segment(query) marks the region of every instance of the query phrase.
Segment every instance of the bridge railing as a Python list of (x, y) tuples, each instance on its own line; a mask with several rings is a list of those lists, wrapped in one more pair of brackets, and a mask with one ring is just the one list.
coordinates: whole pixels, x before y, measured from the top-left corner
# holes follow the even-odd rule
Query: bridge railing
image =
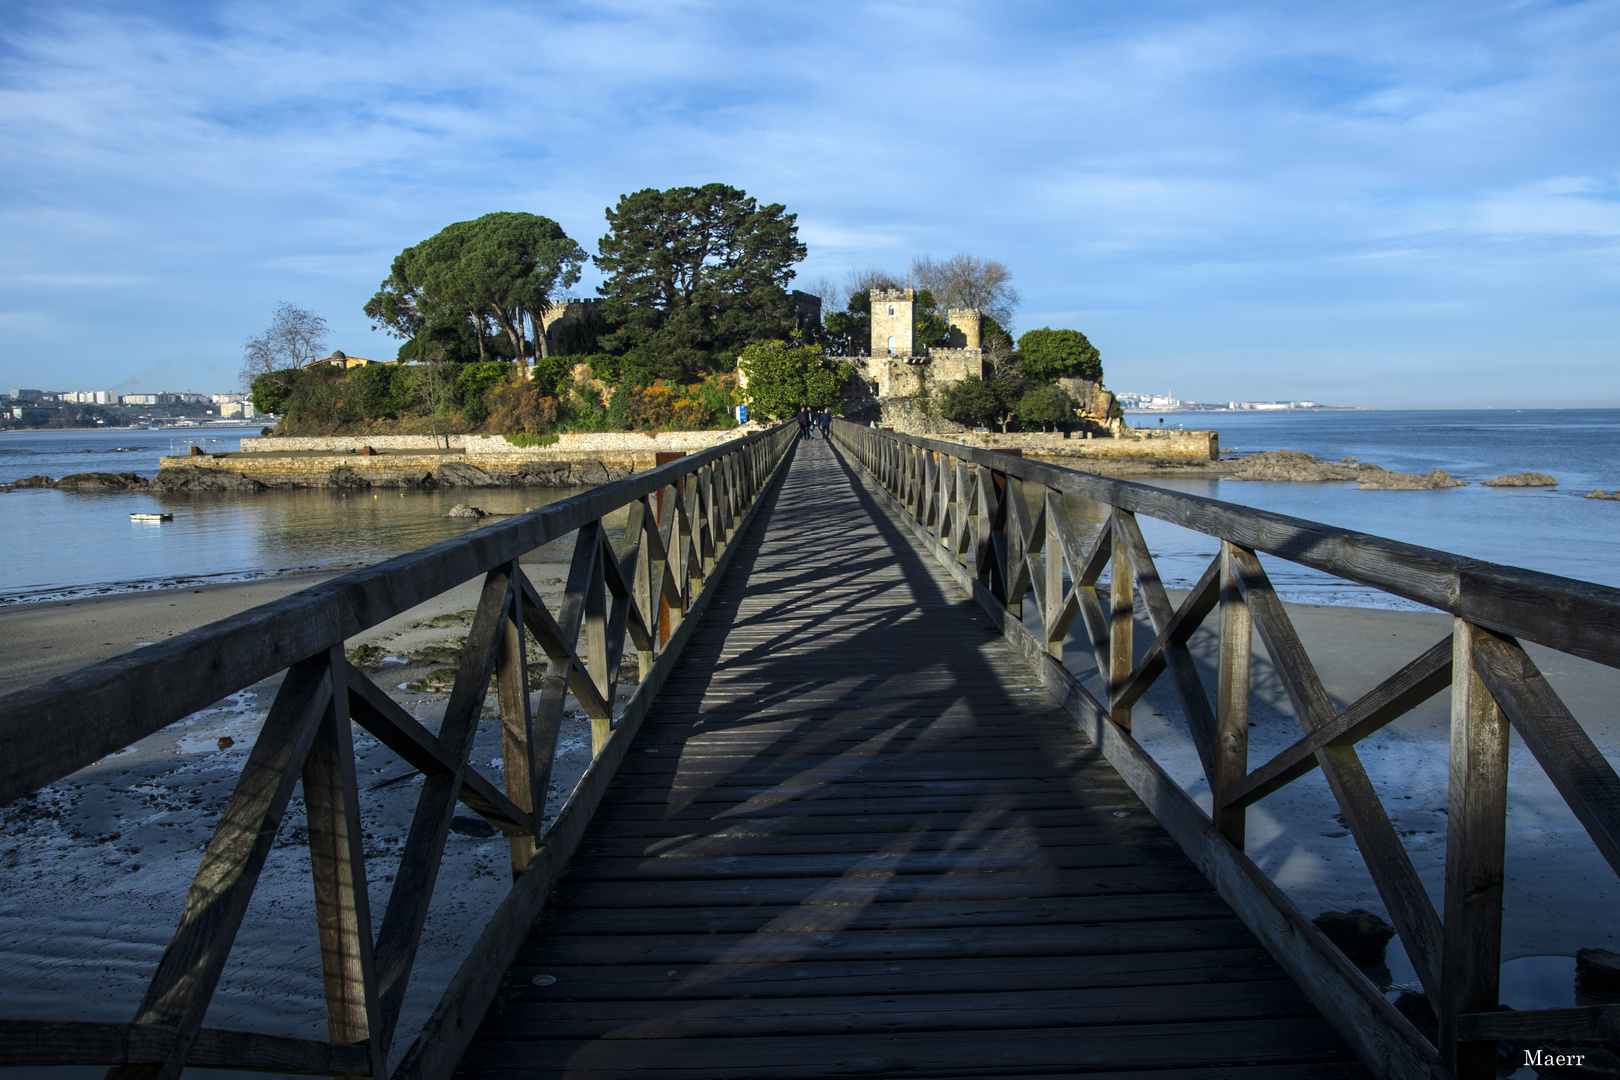
[[(1528, 642), (1620, 668), (1620, 589), (1485, 562), (1218, 501), (1086, 474), (964, 445), (886, 432), (839, 421), (833, 437), (868, 472), (908, 525), (1038, 666), (1041, 677), (1239, 914), (1379, 1076), (1495, 1077), (1496, 1040), (1604, 1039), (1620, 1036), (1620, 1006), (1498, 1011), (1509, 731), (1516, 730), (1611, 866), (1620, 872), (1620, 778), (1520, 645)], [(1321, 934), (1244, 852), (1246, 807), (1320, 768), (1438, 1018), (1439, 1044), (1433, 1045)], [(1261, 552), (1451, 613), (1454, 630), (1356, 701), (1335, 709), (1260, 561)], [(1443, 905), (1436, 911), (1357, 754), (1356, 743), (1448, 688), (1452, 707)], [(1167, 672), (1174, 684), (1214, 802), (1207, 815), (1131, 735), (1131, 707)], [(1297, 742), (1257, 767), (1248, 758), (1251, 642), (1259, 636), (1305, 733)], [(1171, 603), (1137, 522), (1143, 515), (1220, 539), (1220, 550), (1179, 605)], [(1077, 618), (1089, 639), (1106, 692), (1096, 696), (1060, 663), (1064, 639)], [(1195, 630), (1212, 617), (1220, 635), (1213, 702), (1186, 645)], [(1107, 515), (1100, 534), (1088, 543), (1076, 534), (1065, 500), (1086, 500)], [(1142, 608), (1156, 636), (1144, 653), (1133, 640), (1135, 613)], [(1025, 600), (1033, 601), (1036, 631), (1024, 626)]]
[[(185, 1066), (322, 1075), (384, 1077), (452, 817), (459, 802), (482, 816), (509, 839), (514, 882), (392, 1074), (411, 1079), (448, 1077), (619, 763), (734, 550), (731, 541), (750, 519), (798, 433), (785, 424), (325, 583), (169, 640), (0, 699), (0, 805), (48, 785), (228, 695), (284, 671), (285, 676), (190, 886), (179, 922), (131, 1023), (0, 1019), (0, 1065), (108, 1065), (115, 1080), (173, 1080)], [(203, 1028), (206, 1012), (295, 786), (302, 782), (330, 1041)], [(344, 656), (344, 640), (481, 575), (482, 591), (438, 731), (419, 722)], [(350, 720), (423, 774), (422, 788), (382, 920), (372, 931)], [(549, 829), (542, 828), (565, 700), (570, 691), (591, 720), (593, 759)], [(522, 554), (577, 532), (561, 604), (550, 611), (519, 565)], [(499, 703), (504, 784), (488, 779), (467, 760), (492, 677)], [(625, 648), (639, 656), (639, 684), (621, 710), (613, 707)], [(537, 703), (531, 701), (527, 639), (546, 657)], [(629, 509), (623, 544), (610, 543), (602, 519)]]

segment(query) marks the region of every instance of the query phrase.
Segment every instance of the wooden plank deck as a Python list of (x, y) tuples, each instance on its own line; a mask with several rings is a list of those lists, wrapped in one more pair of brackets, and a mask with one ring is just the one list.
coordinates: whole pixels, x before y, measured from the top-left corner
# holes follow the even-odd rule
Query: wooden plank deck
[(1367, 1076), (1346, 1047), (1025, 668), (1025, 664), (932, 561), (924, 559), (821, 440), (801, 446), (663, 691), (574, 859), (464, 1056), (457, 1077), (686, 1078), (804, 1077), (1125, 1076), (1319, 1080)]

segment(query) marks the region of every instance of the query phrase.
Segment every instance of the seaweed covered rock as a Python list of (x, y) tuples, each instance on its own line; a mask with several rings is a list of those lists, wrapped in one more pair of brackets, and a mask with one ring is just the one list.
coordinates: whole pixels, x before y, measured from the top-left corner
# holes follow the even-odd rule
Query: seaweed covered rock
[(1494, 487), (1553, 487), (1558, 485), (1558, 481), (1549, 474), (1526, 471), (1521, 473), (1502, 475), (1490, 480), (1483, 481), (1483, 486)]
[(73, 490), (84, 492), (101, 491), (123, 491), (146, 488), (149, 481), (132, 472), (118, 473), (89, 472), (68, 475), (57, 481), (55, 485), (58, 489)]
[(1457, 480), (1442, 470), (1434, 470), (1427, 474), (1419, 474), (1395, 472), (1372, 465), (1357, 465), (1355, 478), (1359, 481), (1358, 490), (1438, 490), (1466, 486), (1466, 482)]
[(1321, 461), (1307, 453), (1289, 450), (1277, 450), (1254, 454), (1241, 460), (1235, 470), (1224, 479), (1241, 481), (1306, 482), (1339, 482), (1358, 479), (1356, 470), (1341, 464)]
[(266, 485), (242, 473), (190, 466), (178, 466), (161, 469), (148, 485), (151, 489), (173, 492), (254, 492), (264, 490)]

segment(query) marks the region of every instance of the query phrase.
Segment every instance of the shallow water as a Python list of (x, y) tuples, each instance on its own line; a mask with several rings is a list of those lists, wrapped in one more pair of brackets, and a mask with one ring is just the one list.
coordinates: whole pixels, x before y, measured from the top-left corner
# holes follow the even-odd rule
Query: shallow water
[[(1620, 503), (1584, 499), (1591, 488), (1620, 489), (1620, 410), (1171, 414), (1165, 425), (1218, 428), (1222, 446), (1239, 452), (1295, 448), (1329, 460), (1352, 456), (1399, 471), (1447, 470), (1470, 485), (1445, 491), (1360, 492), (1351, 484), (1291, 484), (1166, 480), (1161, 486), (1497, 562), (1620, 587)], [(441, 516), (456, 502), (471, 501), (486, 510), (510, 513), (556, 501), (573, 491), (492, 489), (477, 491), (342, 494), (324, 491), (223, 495), (80, 494), (30, 489), (0, 496), (0, 603), (100, 591), (158, 587), (181, 580), (231, 580), (298, 569), (335, 569), (378, 561), (477, 526)], [(0, 434), (0, 483), (31, 475), (98, 471), (154, 474), (159, 457), (200, 441), (210, 450), (232, 450), (257, 427), (191, 431), (100, 430)], [(1282, 595), (1289, 600), (1365, 607), (1418, 608), (1415, 604), (1269, 558), (1265, 561)], [(1167, 584), (1184, 587), (1195, 582), (1217, 549), (1213, 539), (1142, 519), (1143, 528)], [(1490, 489), (1477, 481), (1524, 470), (1549, 472), (1562, 482), (1557, 489)], [(129, 512), (173, 511), (176, 521), (159, 524), (129, 523)], [(1157, 426), (1155, 416), (1132, 415), (1137, 426)]]
[[(1583, 498), (1592, 488), (1620, 489), (1620, 410), (1483, 411), (1183, 414), (1166, 416), (1166, 425), (1218, 429), (1222, 448), (1244, 453), (1276, 449), (1300, 450), (1330, 461), (1352, 456), (1396, 471), (1425, 473), (1442, 468), (1470, 485), (1441, 491), (1358, 491), (1353, 483), (1309, 484), (1199, 480), (1152, 481), (1157, 486), (1262, 509), (1485, 560), (1620, 587), (1620, 503)], [(1263, 560), (1285, 599), (1303, 602), (1408, 609), (1421, 606), (1274, 559)], [(1185, 587), (1195, 582), (1218, 548), (1213, 539), (1144, 520), (1143, 529), (1168, 584)], [(1549, 473), (1561, 482), (1553, 489), (1495, 489), (1478, 482), (1522, 470)], [(1157, 417), (1131, 416), (1138, 427)]]

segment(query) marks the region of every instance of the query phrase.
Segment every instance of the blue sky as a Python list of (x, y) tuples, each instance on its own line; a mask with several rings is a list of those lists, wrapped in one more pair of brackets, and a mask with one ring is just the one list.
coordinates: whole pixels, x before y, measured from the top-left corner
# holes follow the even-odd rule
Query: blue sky
[(596, 4), (8, 3), (0, 39), (0, 387), (234, 390), (242, 343), (287, 299), (329, 319), (333, 346), (358, 355), (391, 356), (395, 346), (360, 313), (395, 253), (453, 221), (500, 209), (545, 213), (593, 252), (606, 208), (624, 191), (722, 180), (795, 211), (809, 252), (802, 279), (965, 251), (1006, 262), (1023, 297), (1017, 327), (1076, 326), (1101, 348), (1109, 386), (1203, 399), (1303, 398), (1386, 407), (1620, 406), (1620, 2), (1556, 3), (835, 3), (775, 5), (668, 0)]

